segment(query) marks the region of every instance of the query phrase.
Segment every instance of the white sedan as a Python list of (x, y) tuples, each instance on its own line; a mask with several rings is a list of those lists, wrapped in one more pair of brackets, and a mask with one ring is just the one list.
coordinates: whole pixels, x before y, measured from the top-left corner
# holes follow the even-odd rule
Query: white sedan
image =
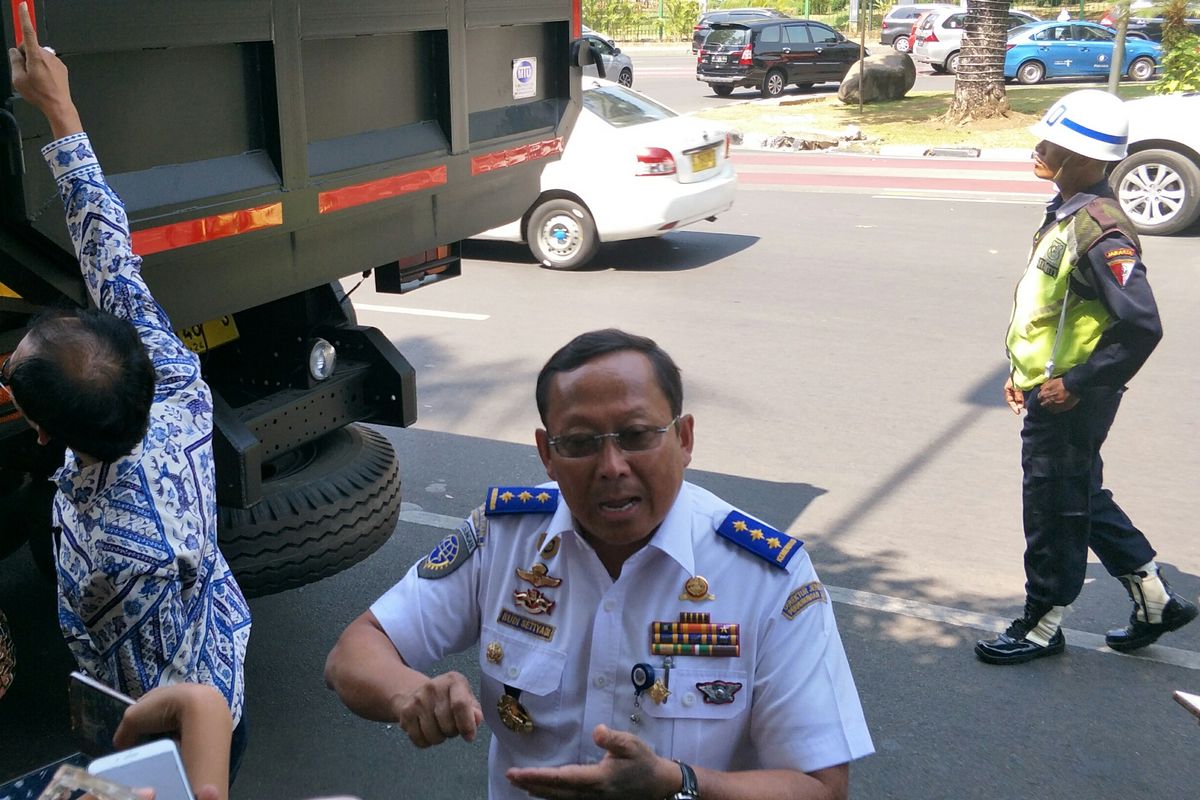
[(1200, 92), (1146, 97), (1126, 102), (1130, 118), (1129, 153), (1113, 170), (1109, 180), (1122, 206), (1141, 234), (1171, 234), (1184, 230), (1200, 218), (1200, 118)]
[(730, 140), (727, 130), (693, 118), (682, 116), (638, 92), (610, 81), (584, 78), (583, 107), (559, 161), (548, 164), (541, 175), (541, 195), (520, 219), (480, 234), (476, 238), (528, 243), (532, 254), (545, 268), (569, 270), (584, 266), (595, 254), (600, 243), (657, 236), (704, 219), (711, 221), (732, 206), (737, 178), (729, 158)]

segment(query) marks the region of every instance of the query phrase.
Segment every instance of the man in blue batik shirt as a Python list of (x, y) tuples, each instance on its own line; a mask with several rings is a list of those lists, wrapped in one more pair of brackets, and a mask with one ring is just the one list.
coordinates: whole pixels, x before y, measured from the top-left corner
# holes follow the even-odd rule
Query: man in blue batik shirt
[(136, 698), (157, 686), (185, 682), (211, 684), (225, 696), (234, 719), (233, 758), (235, 768), (245, 742), (243, 664), (251, 623), (249, 608), (217, 544), (212, 396), (200, 373), (198, 358), (183, 345), (143, 281), (123, 205), (106, 182), (70, 95), (66, 66), (50, 50), (39, 45), (24, 2), (19, 9), (25, 44), (9, 51), (13, 87), (47, 117), (55, 140), (42, 150), (64, 201), (68, 227), (91, 299), (98, 308), (40, 316), (0, 369), (0, 376), (43, 445), (55, 440), (67, 446), (64, 466), (55, 474), (54, 522), (62, 530), (57, 551), (60, 625), (81, 670)]

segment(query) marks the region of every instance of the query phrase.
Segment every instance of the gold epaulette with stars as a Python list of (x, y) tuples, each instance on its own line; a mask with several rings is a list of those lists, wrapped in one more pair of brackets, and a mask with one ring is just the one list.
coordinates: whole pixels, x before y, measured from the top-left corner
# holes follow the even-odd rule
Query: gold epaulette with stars
[(556, 510), (559, 497), (559, 490), (554, 488), (515, 486), (494, 486), (489, 488), (484, 508), (487, 515), (518, 513), (535, 513), (552, 514)]
[(775, 566), (786, 570), (789, 561), (800, 549), (804, 542), (779, 531), (757, 520), (737, 511), (731, 511), (716, 530), (718, 534), (765, 560)]

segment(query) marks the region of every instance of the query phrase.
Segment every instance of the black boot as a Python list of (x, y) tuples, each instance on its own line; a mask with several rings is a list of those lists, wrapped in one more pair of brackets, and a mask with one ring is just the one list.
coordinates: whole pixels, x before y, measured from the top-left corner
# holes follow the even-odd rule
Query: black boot
[(1040, 645), (1026, 638), (1029, 631), (1036, 626), (1037, 621), (1023, 617), (1015, 620), (1004, 633), (990, 640), (979, 640), (975, 647), (975, 653), (980, 660), (986, 663), (999, 665), (1024, 663), (1036, 659), (1062, 653), (1065, 649), (1065, 638), (1060, 627), (1050, 639), (1047, 646)]
[(1110, 630), (1106, 635), (1106, 642), (1109, 647), (1120, 652), (1130, 652), (1154, 643), (1162, 634), (1176, 630), (1196, 618), (1198, 611), (1197, 606), (1171, 590), (1160, 570), (1158, 576), (1166, 590), (1169, 600), (1162, 610), (1161, 621), (1157, 623), (1149, 622), (1145, 602), (1140, 584), (1141, 579), (1149, 576), (1144, 573), (1135, 573), (1131, 575), (1118, 577), (1135, 605), (1128, 625), (1122, 629)]

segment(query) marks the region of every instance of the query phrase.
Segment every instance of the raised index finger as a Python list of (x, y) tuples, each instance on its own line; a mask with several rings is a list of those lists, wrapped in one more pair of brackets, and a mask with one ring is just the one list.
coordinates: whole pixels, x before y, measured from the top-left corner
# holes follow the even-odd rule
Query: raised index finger
[(35, 28), (29, 10), (27, 2), (21, 2), (18, 8), (18, 12), (22, 34), (25, 52), (29, 52), (30, 48), (36, 49), (39, 45)]

